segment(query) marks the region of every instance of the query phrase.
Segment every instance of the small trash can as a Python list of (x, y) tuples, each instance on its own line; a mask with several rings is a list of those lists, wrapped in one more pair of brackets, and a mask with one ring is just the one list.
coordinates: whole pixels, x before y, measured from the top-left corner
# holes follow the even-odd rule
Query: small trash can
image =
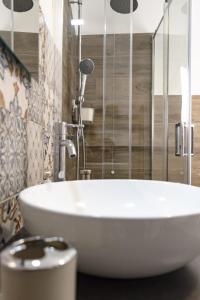
[(1, 255), (1, 269), (2, 295), (4, 300), (71, 300), (75, 300), (76, 282), (76, 275), (77, 253), (75, 249), (70, 246), (61, 238), (45, 238), (35, 237), (33, 238), (23, 239), (14, 243), (3, 251)]

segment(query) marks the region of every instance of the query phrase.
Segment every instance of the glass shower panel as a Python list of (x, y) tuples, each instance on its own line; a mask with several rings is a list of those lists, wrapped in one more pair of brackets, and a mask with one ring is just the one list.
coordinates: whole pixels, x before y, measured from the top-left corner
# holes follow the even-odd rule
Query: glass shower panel
[[(94, 120), (85, 124), (86, 153), (86, 168), (92, 171), (92, 179), (102, 179), (102, 129), (103, 111), (102, 107), (103, 99), (103, 63), (104, 59), (103, 55), (104, 41), (104, 22), (105, 18), (104, 13), (104, 0), (95, 2), (96, 8), (94, 10), (94, 0), (86, 0), (88, 1), (83, 1), (82, 10), (84, 24), (81, 28), (82, 34), (82, 58), (89, 58), (93, 60), (95, 64), (95, 68), (93, 73), (87, 77), (87, 82), (85, 92), (84, 108), (94, 109)], [(83, 162), (79, 163), (82, 167)], [(75, 18), (78, 13), (75, 12)]]
[(152, 117), (153, 115), (152, 124), (152, 180), (166, 180), (166, 174), (167, 170), (166, 165), (166, 151), (167, 153), (165, 130), (166, 130), (165, 121), (165, 108), (164, 85), (164, 37), (164, 18), (161, 22), (159, 27), (153, 40), (153, 87), (152, 92), (153, 90), (152, 105)]
[(103, 119), (102, 132), (103, 130), (102, 141), (103, 154), (102, 161), (102, 178), (111, 178), (116, 179), (131, 178), (132, 174), (132, 22), (133, 14), (121, 14), (114, 11), (110, 5), (110, 1), (105, 0), (105, 21), (104, 44), (103, 82)]
[(199, 140), (200, 134), (200, 84), (199, 80), (200, 76), (200, 42), (198, 37), (199, 35), (199, 24), (200, 0), (192, 0), (192, 17), (191, 52), (191, 81), (192, 103), (192, 121), (194, 128), (194, 149), (193, 147), (194, 156), (192, 156), (192, 167), (191, 171), (192, 175), (192, 185), (200, 186), (200, 138)]
[(189, 0), (177, 0), (171, 2), (169, 6), (169, 16), (168, 49), (168, 128), (168, 180), (171, 181), (188, 183), (188, 148), (188, 127), (190, 119), (190, 113), (189, 106), (190, 102), (189, 87), (189, 72), (188, 59), (189, 55), (188, 51), (189, 33)]

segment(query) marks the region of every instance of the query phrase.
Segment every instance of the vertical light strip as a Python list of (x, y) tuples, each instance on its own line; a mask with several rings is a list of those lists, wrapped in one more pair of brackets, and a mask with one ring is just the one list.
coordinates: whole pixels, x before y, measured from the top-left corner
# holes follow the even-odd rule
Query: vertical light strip
[(187, 182), (190, 186), (192, 183), (192, 152), (191, 154), (192, 143), (191, 139), (192, 139), (191, 133), (192, 119), (192, 92), (191, 83), (192, 77), (191, 79), (192, 73), (192, 61), (191, 63), (192, 56), (191, 58), (192, 52), (192, 0), (188, 0), (188, 80), (189, 84), (188, 93), (188, 102), (189, 100), (188, 107), (188, 149), (187, 168)]
[(132, 107), (133, 103), (133, 87), (132, 89), (133, 81), (133, 2), (134, 1), (130, 0), (130, 48), (129, 72), (129, 173), (129, 179), (133, 178), (132, 177), (132, 119), (133, 111)]
[(106, 52), (107, 42), (106, 38), (107, 34), (107, 0), (104, 0), (104, 30), (103, 49), (103, 92), (102, 115), (102, 179), (106, 178), (105, 177), (105, 127), (106, 109), (105, 105), (106, 95), (106, 59), (107, 61)]
[(155, 111), (155, 97), (154, 93), (155, 85), (155, 49), (155, 44), (157, 32), (152, 38), (152, 98), (151, 115), (151, 177), (152, 181), (154, 178), (153, 174), (154, 168), (154, 137), (155, 119), (155, 115), (154, 117)]
[[(80, 142), (78, 128), (77, 131), (77, 164), (76, 168), (77, 176), (77, 180), (79, 180), (80, 176)], [(78, 26), (78, 61), (79, 65), (82, 59), (82, 30), (81, 26)], [(81, 19), (82, 17), (82, 0), (78, 0), (77, 4), (78, 6), (78, 19)], [(81, 89), (82, 81), (82, 77), (80, 69), (79, 69), (78, 73), (79, 75), (78, 79), (79, 83), (79, 87), (78, 96), (79, 94)], [(82, 104), (80, 101), (80, 108), (79, 106), (80, 112), (79, 110), (80, 116), (80, 120), (82, 124), (81, 112), (82, 108)], [(83, 168), (85, 168), (85, 153), (84, 155), (83, 160), (84, 160), (83, 164), (84, 164)], [(82, 141), (83, 143), (85, 142), (83, 141)], [(84, 151), (82, 152), (86, 153)], [(84, 148), (84, 145), (83, 146)]]
[[(78, 26), (78, 49), (79, 47), (78, 51), (78, 55), (79, 63), (81, 62), (82, 56), (82, 27), (80, 26)], [(78, 18), (79, 20), (82, 19), (82, 0), (81, 1), (79, 0), (78, 3)], [(79, 91), (81, 88), (81, 84), (82, 82), (81, 77), (81, 73), (79, 69)]]
[(181, 122), (183, 123), (187, 123), (189, 120), (189, 98), (188, 100), (189, 92), (189, 80), (188, 67), (180, 67), (180, 73), (181, 91), (182, 98), (181, 113)]
[[(55, 72), (56, 68), (55, 63), (56, 37), (56, 15), (56, 3), (52, 0), (51, 5), (51, 12), (48, 13), (50, 13), (51, 21), (51, 30), (53, 37), (53, 49), (52, 49), (48, 51), (53, 51), (53, 70), (54, 70), (52, 78), (53, 82), (51, 82), (53, 89), (53, 105), (54, 109), (56, 106), (56, 98), (55, 100), (56, 94), (55, 96), (56, 84), (55, 82), (56, 78)], [(53, 122), (53, 141), (54, 147), (55, 145), (56, 138), (55, 133), (55, 111), (53, 108), (53, 113), (51, 122)], [(55, 162), (53, 165), (53, 174), (55, 174)], [(66, 178), (66, 173), (64, 169), (64, 178)], [(55, 147), (53, 149), (54, 153), (55, 151)], [(48, 74), (50, 77), (49, 71)], [(64, 152), (66, 151), (64, 150), (63, 150)], [(49, 77), (48, 80), (50, 79)]]
[(115, 142), (115, 112), (116, 94), (116, 37), (114, 32), (114, 49), (113, 58), (112, 75), (112, 156), (111, 160), (112, 164), (111, 169), (111, 175), (114, 171), (115, 173), (115, 160), (114, 153), (115, 153), (114, 149), (116, 145)]
[(165, 130), (164, 135), (164, 149), (163, 170), (163, 179), (164, 181), (168, 181), (169, 174), (168, 165), (168, 158), (169, 160), (168, 153), (169, 152), (168, 145), (168, 134), (169, 136), (168, 127), (168, 81), (169, 61), (169, 3), (171, 3), (170, 1), (167, 5), (166, 3), (164, 7), (163, 29), (163, 86), (164, 106), (164, 126)]
[(11, 2), (11, 48), (14, 53), (14, 0), (10, 0)]

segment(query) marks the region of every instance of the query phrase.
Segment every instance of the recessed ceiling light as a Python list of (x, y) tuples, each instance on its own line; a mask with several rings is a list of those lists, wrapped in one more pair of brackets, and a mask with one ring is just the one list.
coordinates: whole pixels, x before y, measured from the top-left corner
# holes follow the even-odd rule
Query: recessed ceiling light
[(82, 19), (72, 19), (71, 21), (71, 25), (78, 26), (84, 25), (84, 20)]

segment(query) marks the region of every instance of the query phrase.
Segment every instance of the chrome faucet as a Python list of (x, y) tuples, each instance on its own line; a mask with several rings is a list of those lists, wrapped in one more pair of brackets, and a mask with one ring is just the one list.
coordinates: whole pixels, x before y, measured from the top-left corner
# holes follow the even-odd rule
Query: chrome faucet
[(69, 124), (65, 122), (60, 122), (56, 124), (57, 131), (56, 134), (56, 140), (55, 145), (56, 143), (55, 156), (56, 154), (55, 161), (57, 162), (55, 168), (55, 180), (58, 181), (62, 181), (66, 180), (66, 151), (67, 149), (68, 156), (71, 160), (77, 157), (76, 147), (75, 146), (72, 140), (72, 138), (74, 134), (74, 129), (78, 130), (79, 129), (79, 125), (75, 124)]

